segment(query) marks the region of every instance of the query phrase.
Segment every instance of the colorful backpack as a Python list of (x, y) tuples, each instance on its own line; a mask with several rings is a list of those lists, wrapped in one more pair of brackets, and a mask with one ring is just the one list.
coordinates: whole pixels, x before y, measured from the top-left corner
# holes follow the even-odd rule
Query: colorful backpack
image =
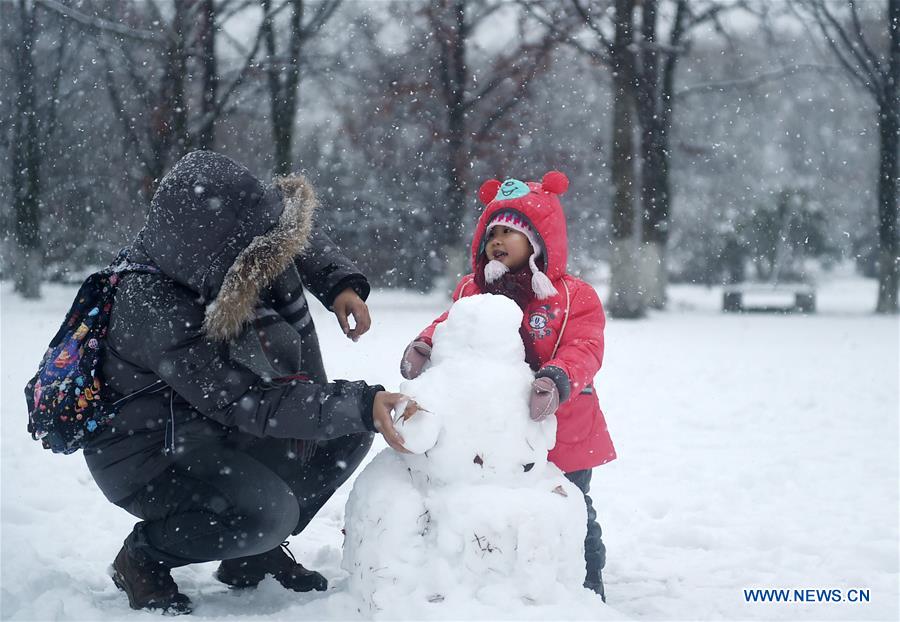
[(117, 286), (123, 274), (129, 272), (160, 273), (156, 266), (130, 262), (125, 251), (121, 251), (115, 262), (108, 267), (89, 276), (81, 286), (64, 322), (49, 345), (36, 374), (25, 387), (25, 392), (29, 417), (28, 429), (34, 440), (40, 440), (45, 448), (57, 453), (70, 454), (84, 447), (116, 414), (116, 409), (126, 401), (164, 385), (161, 380), (127, 396), (116, 398), (100, 376), (101, 355), (109, 325), (110, 314)]

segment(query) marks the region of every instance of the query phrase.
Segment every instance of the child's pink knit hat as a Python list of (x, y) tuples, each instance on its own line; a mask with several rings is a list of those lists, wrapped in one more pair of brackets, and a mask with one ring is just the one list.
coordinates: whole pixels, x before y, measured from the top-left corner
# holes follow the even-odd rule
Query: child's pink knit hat
[[(514, 179), (507, 179), (502, 182), (496, 179), (489, 179), (479, 187), (478, 198), (485, 206), (476, 225), (471, 247), (472, 267), (477, 279), (493, 282), (508, 270), (501, 262), (488, 261), (485, 252), (488, 228), (501, 224), (522, 232), (527, 236), (534, 250), (529, 262), (532, 273), (532, 289), (538, 299), (546, 299), (558, 293), (553, 283), (565, 276), (568, 247), (565, 217), (559, 198), (568, 189), (569, 179), (560, 171), (550, 171), (538, 182), (525, 182)], [(536, 260), (539, 256), (542, 260), (542, 269), (538, 268)]]
[[(510, 228), (524, 234), (529, 241), (533, 250), (532, 254), (529, 258), (529, 264), (532, 274), (532, 288), (536, 296), (540, 299), (547, 298), (558, 293), (556, 289), (545, 274), (541, 272), (536, 263), (536, 259), (542, 254), (543, 250), (538, 237), (530, 225), (517, 212), (507, 211), (496, 214), (486, 227), (485, 233), (487, 237), (494, 226), (501, 226)], [(486, 281), (491, 284), (509, 271), (508, 266), (493, 258), (485, 266), (484, 272)]]

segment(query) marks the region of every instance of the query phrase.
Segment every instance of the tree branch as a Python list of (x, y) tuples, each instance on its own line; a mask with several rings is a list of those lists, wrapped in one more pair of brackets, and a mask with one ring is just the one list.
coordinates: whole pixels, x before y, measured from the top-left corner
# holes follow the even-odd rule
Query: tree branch
[(502, 2), (498, 2), (490, 6), (480, 13), (472, 17), (469, 23), (470, 25), (470, 29), (472, 29), (499, 9), (507, 5)]
[(142, 165), (147, 171), (150, 168), (145, 158), (140, 139), (129, 120), (123, 101), (119, 95), (116, 83), (113, 79), (114, 72), (107, 51), (104, 47), (99, 47), (98, 50), (103, 59), (106, 70), (104, 73), (107, 85), (107, 90), (110, 96), (114, 113), (121, 125), (128, 141), (134, 149), (136, 154)]
[(674, 94), (674, 99), (679, 100), (694, 94), (706, 92), (720, 91), (741, 88), (752, 88), (770, 82), (801, 73), (811, 72), (826, 73), (840, 71), (839, 67), (809, 64), (799, 64), (768, 72), (764, 72), (753, 76), (728, 80), (716, 81), (696, 84), (685, 87)]
[(879, 73), (882, 81), (887, 80), (887, 71), (883, 69), (881, 63), (872, 50), (867, 41), (864, 35), (858, 13), (855, 0), (847, 0), (850, 8), (852, 21), (856, 32), (856, 39), (875, 71)]
[(837, 49), (837, 45), (821, 17), (823, 15), (833, 31), (837, 33), (844, 47), (844, 51), (849, 53), (855, 59), (859, 69), (871, 82), (876, 91), (881, 89), (880, 79), (880, 71), (876, 76), (877, 68), (872, 68), (863, 54), (859, 51), (858, 46), (854, 45), (846, 31), (837, 19), (828, 9), (824, 3), (813, 3), (814, 10), (813, 14), (832, 49)]
[(100, 18), (92, 17), (54, 0), (35, 0), (35, 4), (45, 9), (62, 15), (92, 30), (119, 35), (127, 38), (139, 40), (161, 45), (164, 41), (156, 32), (132, 28)]
[(610, 65), (609, 47), (605, 46), (602, 50), (589, 47), (580, 42), (569, 30), (560, 30), (558, 26), (558, 20), (540, 15), (535, 9), (537, 6), (543, 8), (543, 3), (539, 1), (535, 2), (528, 0), (521, 0), (521, 4), (525, 8), (526, 12), (541, 24), (560, 42), (575, 49), (578, 52), (586, 56), (593, 61), (606, 66)]
[[(241, 2), (235, 3), (231, 0), (225, 0), (219, 6), (218, 11), (221, 23), (225, 23), (236, 14), (252, 6), (258, 6), (258, 2), (254, 0), (244, 0)], [(229, 6), (233, 4), (235, 6)]]
[(318, 5), (316, 12), (313, 17), (303, 29), (303, 39), (309, 39), (322, 28), (325, 23), (329, 20), (337, 9), (342, 4), (343, 0), (332, 0), (328, 1)]
[(231, 108), (228, 108), (228, 104), (235, 91), (242, 85), (254, 64), (254, 60), (258, 52), (265, 33), (265, 29), (261, 26), (258, 30), (251, 50), (247, 52), (245, 62), (235, 77), (222, 93), (218, 100), (213, 107), (209, 114), (199, 121), (199, 126), (197, 131), (201, 134), (209, 129), (211, 125)]
[(555, 41), (549, 36), (538, 50), (534, 60), (529, 66), (528, 71), (519, 84), (513, 95), (505, 100), (489, 117), (475, 133), (475, 143), (484, 140), (494, 125), (514, 107), (519, 104), (526, 94), (530, 85), (541, 66), (543, 61), (549, 54)]
[(606, 49), (611, 49), (612, 44), (606, 36), (602, 29), (593, 19), (589, 12), (580, 2), (580, 0), (571, 0), (572, 3), (583, 22), (593, 31), (597, 34), (598, 38)]

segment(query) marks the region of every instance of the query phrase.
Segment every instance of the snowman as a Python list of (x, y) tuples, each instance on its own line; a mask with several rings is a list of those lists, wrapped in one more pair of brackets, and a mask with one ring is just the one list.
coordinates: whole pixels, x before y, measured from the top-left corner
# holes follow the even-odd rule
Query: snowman
[(400, 391), (416, 401), (421, 409), (409, 419), (398, 417), (395, 424), (410, 455), (385, 448), (359, 475), (346, 504), (343, 567), (349, 574), (348, 590), (361, 601), (360, 611), (378, 617), (440, 617), (442, 611), (456, 618), (480, 603), (489, 606), (550, 605), (588, 598), (581, 586), (584, 573), (585, 504), (581, 493), (546, 456), (555, 443), (556, 417), (535, 423), (529, 416), (528, 399), (533, 378), (519, 333), (523, 312), (507, 297), (485, 294), (459, 299), (434, 333), (430, 367), (416, 379), (401, 384)]

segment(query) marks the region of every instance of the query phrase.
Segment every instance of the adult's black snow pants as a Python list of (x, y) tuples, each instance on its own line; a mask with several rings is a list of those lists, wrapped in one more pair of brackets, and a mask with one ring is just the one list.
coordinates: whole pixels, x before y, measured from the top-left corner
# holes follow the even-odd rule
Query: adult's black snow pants
[(600, 572), (604, 568), (606, 560), (606, 548), (602, 540), (602, 530), (596, 519), (596, 512), (589, 494), (592, 470), (588, 469), (566, 473), (566, 477), (583, 492), (587, 511), (587, 531), (585, 541), (585, 550), (586, 572), (589, 579)]
[(250, 438), (205, 450), (195, 450), (178, 459), (169, 469), (142, 489), (117, 504), (141, 520), (125, 540), (125, 547), (132, 554), (174, 567), (195, 563), (236, 558), (262, 553), (275, 548), (290, 535), (301, 531), (337, 489), (357, 468), (371, 446), (372, 434), (363, 433), (320, 442), (311, 458), (302, 460), (285, 439)]

